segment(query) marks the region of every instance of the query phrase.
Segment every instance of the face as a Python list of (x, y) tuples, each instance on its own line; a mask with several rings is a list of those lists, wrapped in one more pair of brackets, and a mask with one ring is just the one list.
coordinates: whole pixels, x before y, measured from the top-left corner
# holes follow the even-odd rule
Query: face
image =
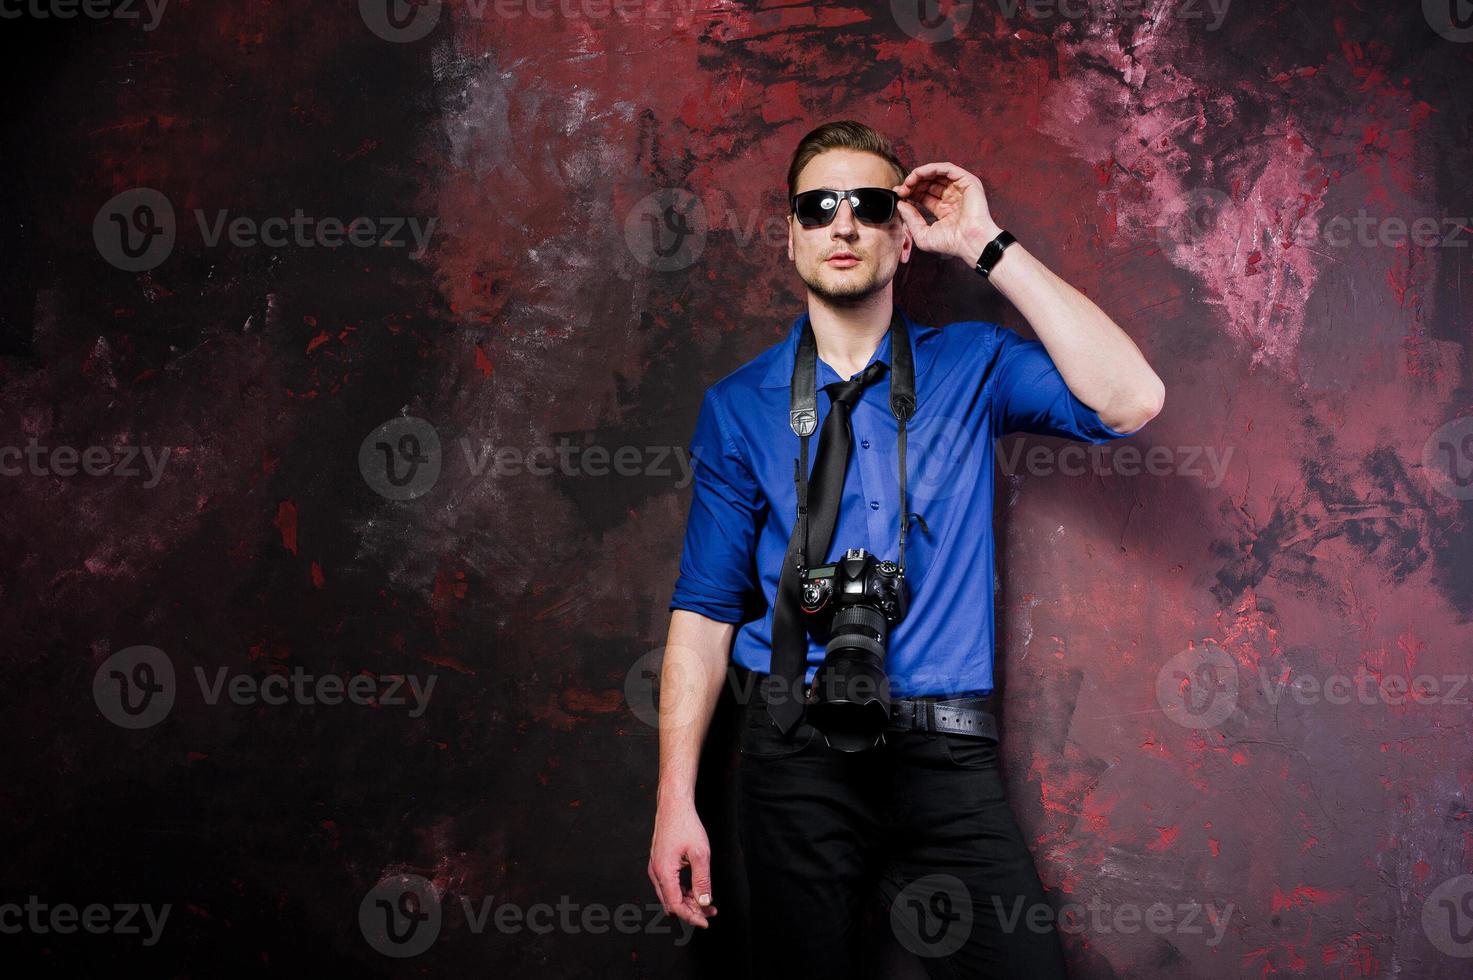
[[(788, 254), (803, 281), (815, 294), (830, 302), (853, 303), (884, 289), (894, 277), (900, 263), (908, 262), (913, 242), (897, 210), (885, 225), (870, 225), (856, 219), (846, 198), (830, 225), (806, 228), (788, 211)], [(893, 168), (882, 158), (872, 153), (834, 148), (818, 154), (801, 170), (794, 193), (823, 188), (850, 189), (861, 187), (893, 188), (898, 181)], [(853, 259), (834, 259), (843, 252)]]

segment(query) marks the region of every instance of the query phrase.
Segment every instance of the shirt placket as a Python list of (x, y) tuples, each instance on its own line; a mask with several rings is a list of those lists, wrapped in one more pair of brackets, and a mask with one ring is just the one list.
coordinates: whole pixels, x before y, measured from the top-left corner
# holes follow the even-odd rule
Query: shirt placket
[(851, 427), (853, 434), (853, 451), (858, 463), (858, 472), (869, 541), (867, 549), (879, 559), (894, 558), (885, 552), (890, 546), (886, 538), (890, 508), (885, 492), (883, 442), (876, 427), (874, 413), (881, 402), (888, 404), (888, 390), (875, 384), (865, 391), (851, 415)]

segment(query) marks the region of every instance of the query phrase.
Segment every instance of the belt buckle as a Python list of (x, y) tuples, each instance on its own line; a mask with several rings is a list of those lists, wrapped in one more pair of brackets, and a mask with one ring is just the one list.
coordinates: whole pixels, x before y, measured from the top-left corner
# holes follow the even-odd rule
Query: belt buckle
[(918, 722), (920, 726), (919, 730), (925, 730), (924, 725), (925, 717), (923, 713), (918, 714), (918, 710), (922, 706), (912, 699), (897, 699), (892, 702), (892, 724), (906, 731), (912, 731), (917, 730)]

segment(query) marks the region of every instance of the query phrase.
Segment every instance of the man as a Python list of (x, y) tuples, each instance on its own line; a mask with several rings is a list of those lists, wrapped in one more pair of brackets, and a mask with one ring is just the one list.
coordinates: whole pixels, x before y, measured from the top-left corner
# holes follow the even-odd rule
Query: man
[[(704, 395), (691, 448), (697, 469), (662, 671), (660, 776), (648, 873), (667, 912), (703, 929), (717, 910), (711, 891), (709, 841), (693, 804), (697, 760), (731, 656), (750, 698), (742, 725), (737, 808), (752, 897), (753, 951), (765, 974), (810, 978), (859, 976), (864, 902), (876, 886), (891, 905), (897, 936), (936, 977), (1063, 976), (1062, 954), (1035, 866), (1004, 798), (994, 738), (915, 726), (915, 717), (935, 719), (943, 708), (985, 705), (993, 686), (993, 437), (1025, 430), (1099, 443), (1134, 433), (1161, 410), (1165, 388), (1129, 337), (1090, 300), (1057, 277), (994, 221), (979, 178), (950, 163), (928, 163), (906, 174), (887, 139), (861, 123), (841, 120), (818, 127), (797, 146), (789, 172), (788, 255), (807, 288), (807, 308), (784, 340), (712, 385)], [(909, 336), (916, 401), (907, 431), (907, 521), (909, 610), (889, 633), (883, 668), (895, 697), (920, 705), (877, 748), (837, 751), (807, 718), (786, 731), (763, 701), (787, 621), (778, 606), (784, 564), (794, 553), (799, 439), (788, 416), (795, 361), (807, 329), (816, 345), (818, 433), (841, 393), (853, 436), (834, 435), (849, 459), (829, 468), (843, 474), (842, 495), (828, 553), (806, 555), (809, 567), (835, 561), (853, 547), (892, 558), (900, 525), (898, 421), (889, 401), (896, 337)], [(985, 321), (959, 323), (942, 330), (915, 324), (894, 308), (891, 280), (915, 248), (960, 259), (982, 272), (1026, 317), (1039, 342)], [(807, 696), (826, 646), (807, 636), (803, 679)], [(679, 872), (688, 864), (692, 887), (682, 888)]]

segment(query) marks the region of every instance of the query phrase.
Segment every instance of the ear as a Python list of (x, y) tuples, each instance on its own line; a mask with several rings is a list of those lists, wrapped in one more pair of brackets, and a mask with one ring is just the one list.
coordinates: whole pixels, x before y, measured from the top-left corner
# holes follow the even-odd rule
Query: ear
[(790, 262), (795, 260), (794, 243), (794, 220), (793, 216), (790, 212), (787, 216), (787, 256)]

